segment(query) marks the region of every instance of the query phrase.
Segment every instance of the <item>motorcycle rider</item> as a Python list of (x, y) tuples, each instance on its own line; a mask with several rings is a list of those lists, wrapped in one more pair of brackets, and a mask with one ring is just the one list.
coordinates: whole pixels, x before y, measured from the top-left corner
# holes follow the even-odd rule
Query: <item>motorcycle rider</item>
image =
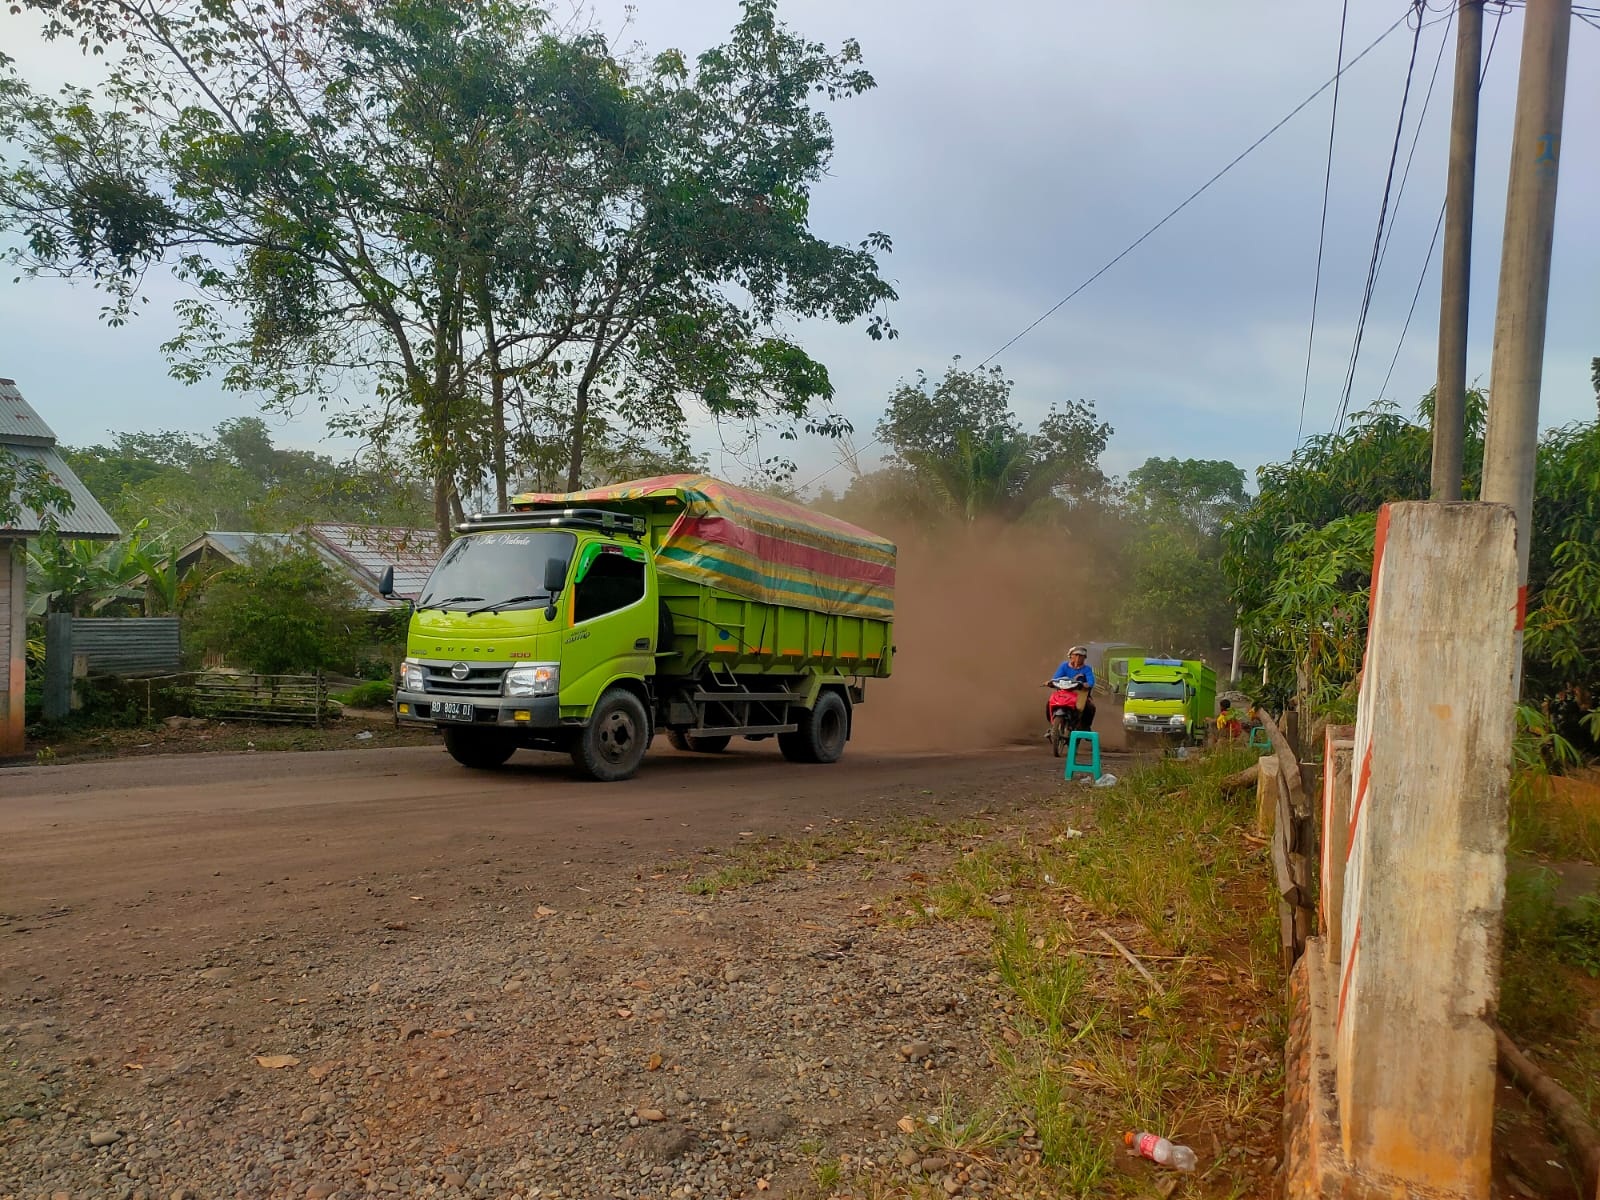
[(1095, 671), (1087, 662), (1087, 647), (1076, 645), (1069, 649), (1066, 660), (1057, 667), (1051, 679), (1077, 679), (1083, 682), (1087, 689), (1080, 698), (1081, 709), (1074, 728), (1081, 730), (1091, 730), (1096, 710), (1092, 697), (1092, 690), (1096, 683)]

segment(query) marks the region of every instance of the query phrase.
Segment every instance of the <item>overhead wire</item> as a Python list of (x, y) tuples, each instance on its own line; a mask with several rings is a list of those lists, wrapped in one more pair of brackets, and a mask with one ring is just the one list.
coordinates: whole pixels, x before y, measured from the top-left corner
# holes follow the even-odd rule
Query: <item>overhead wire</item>
[(1394, 205), (1383, 241), (1383, 247), (1378, 260), (1377, 277), (1381, 278), (1382, 271), (1393, 236), (1417, 149), (1434, 93), (1444, 53), (1450, 42), (1450, 31), (1457, 10), (1452, 6), (1444, 22), (1445, 27), (1415, 127), (1406, 162), (1395, 197)]
[[(1406, 11), (1340, 67), (1337, 72), (1296, 105), (1248, 146), (1124, 248), (1017, 334), (978, 364), (981, 369), (1039, 326), (1062, 307), (1095, 282), (1168, 223), (1330, 88), (1337, 88), (1340, 78), (1364, 59), (1412, 16), (1416, 6), (1408, 4)], [(803, 490), (835, 471), (843, 464), (835, 463), (798, 486)], [(881, 443), (882, 437), (874, 437), (855, 451), (857, 455)]]
[(1338, 54), (1339, 69), (1336, 73), (1332, 107), (1330, 118), (1324, 182), (1310, 319), (1308, 327), (1302, 394), (1297, 425), (1296, 442), (1297, 447), (1303, 435), (1320, 291), (1320, 284), (1325, 246), (1327, 218), (1336, 135), (1339, 93), (1338, 80), (1343, 73), (1342, 65), (1348, 8), (1348, 0), (1342, 0)]
[[(1433, 234), (1394, 353), (1379, 391), (1380, 398), (1386, 394), (1418, 303), (1421, 291), (1428, 274), (1446, 212), (1447, 200), (1441, 202), (1439, 213)], [(1478, 84), (1480, 91), (1487, 74), (1504, 17), (1511, 5), (1507, 3), (1501, 3), (1496, 18), (1479, 76)]]
[(1367, 276), (1343, 387), (1338, 417), (1335, 424), (1335, 432), (1341, 429), (1350, 402), (1365, 326), (1370, 310), (1379, 258), (1381, 251), (1394, 177), (1420, 41), (1424, 23), (1420, 18), (1423, 8), (1423, 0), (1415, 0), (1419, 18), (1414, 34), (1394, 137)]

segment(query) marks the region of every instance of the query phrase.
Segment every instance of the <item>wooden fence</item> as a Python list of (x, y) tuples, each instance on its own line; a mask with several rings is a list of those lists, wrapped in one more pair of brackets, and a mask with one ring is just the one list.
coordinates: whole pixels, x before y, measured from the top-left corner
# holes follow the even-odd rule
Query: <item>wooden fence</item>
[(192, 707), (197, 715), (215, 718), (267, 722), (311, 724), (320, 727), (324, 718), (332, 715), (327, 684), (320, 672), (314, 675), (274, 675), (209, 672), (197, 676), (192, 687)]

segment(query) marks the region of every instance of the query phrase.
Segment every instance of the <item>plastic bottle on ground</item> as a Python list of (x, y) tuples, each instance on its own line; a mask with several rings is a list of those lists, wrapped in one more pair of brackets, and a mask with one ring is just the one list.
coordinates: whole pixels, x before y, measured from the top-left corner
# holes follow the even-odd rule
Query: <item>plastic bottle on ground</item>
[(1127, 1132), (1123, 1141), (1140, 1155), (1160, 1165), (1184, 1172), (1193, 1172), (1198, 1164), (1193, 1150), (1186, 1146), (1174, 1144), (1167, 1139), (1151, 1132)]

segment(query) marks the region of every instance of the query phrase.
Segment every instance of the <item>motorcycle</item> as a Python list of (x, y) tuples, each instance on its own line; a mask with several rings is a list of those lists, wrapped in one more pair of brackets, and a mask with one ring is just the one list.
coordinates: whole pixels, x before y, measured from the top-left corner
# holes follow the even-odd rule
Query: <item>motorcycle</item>
[(1083, 680), (1073, 677), (1059, 677), (1044, 685), (1052, 690), (1047, 702), (1049, 721), (1049, 738), (1053, 757), (1058, 757), (1063, 753), (1072, 732), (1084, 729), (1090, 688)]

